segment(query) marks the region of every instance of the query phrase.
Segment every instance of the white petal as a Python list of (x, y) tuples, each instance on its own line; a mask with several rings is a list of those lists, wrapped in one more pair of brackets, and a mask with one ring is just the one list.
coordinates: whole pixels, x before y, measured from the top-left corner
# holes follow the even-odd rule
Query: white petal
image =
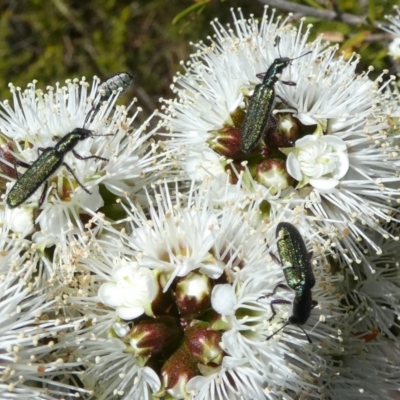
[(122, 338), (128, 334), (131, 328), (130, 328), (129, 324), (120, 322), (117, 322), (113, 324), (113, 328), (115, 332), (118, 336)]
[(326, 135), (320, 138), (320, 140), (322, 140), (331, 146), (338, 152), (340, 151), (341, 152), (348, 150), (347, 149), (346, 143), (340, 138), (336, 136), (330, 135)]
[(339, 180), (345, 176), (349, 169), (349, 158), (347, 153), (338, 153), (338, 160), (336, 168), (334, 175), (335, 178)]
[(207, 377), (202, 376), (198, 375), (190, 379), (186, 386), (186, 389), (189, 393), (193, 391), (194, 392), (199, 392), (205, 385), (209, 383), (210, 379)]
[(126, 320), (131, 320), (136, 318), (140, 316), (144, 313), (144, 311), (143, 307), (118, 307), (116, 310), (118, 316), (123, 319)]
[(308, 182), (316, 189), (317, 189), (321, 192), (332, 192), (335, 187), (339, 184), (339, 180), (331, 178), (313, 178)]
[(233, 315), (235, 311), (234, 307), (237, 301), (235, 294), (234, 289), (230, 284), (220, 284), (215, 286), (212, 292), (211, 301), (212, 306), (215, 311), (222, 315)]
[(98, 295), (101, 301), (106, 305), (110, 307), (117, 307), (121, 305), (122, 303), (120, 293), (120, 291), (115, 283), (109, 282), (102, 284), (98, 292)]
[(154, 393), (158, 391), (159, 390), (161, 386), (161, 382), (157, 374), (152, 368), (148, 367), (144, 367), (142, 371), (143, 371), (143, 375), (145, 376), (146, 382)]
[(204, 265), (199, 269), (201, 273), (202, 273), (213, 279), (217, 279), (222, 275), (223, 271), (223, 267), (218, 265), (213, 264), (209, 263), (211, 264), (206, 264)]
[(90, 194), (86, 192), (81, 188), (81, 192), (77, 192), (76, 196), (80, 195), (79, 196), (79, 200), (82, 205), (82, 207), (86, 207), (92, 211), (96, 211), (100, 208), (104, 206), (104, 201), (100, 194), (99, 187), (100, 186), (95, 186), (90, 189), (92, 193)]
[(314, 143), (318, 140), (319, 136), (315, 135), (307, 135), (302, 138), (296, 141), (295, 146), (297, 148), (301, 148), (301, 147), (309, 145), (310, 143)]
[(130, 264), (126, 265), (127, 264), (123, 265), (119, 265), (114, 268), (112, 272), (112, 279), (115, 281), (123, 280), (127, 278), (130, 279), (134, 278), (135, 270)]
[(309, 114), (300, 112), (297, 115), (296, 113), (296, 118), (298, 118), (301, 122), (302, 124), (307, 125), (314, 125), (318, 123), (318, 121)]
[(295, 179), (298, 181), (302, 181), (302, 175), (300, 165), (294, 153), (290, 153), (287, 158), (286, 165), (287, 172)]

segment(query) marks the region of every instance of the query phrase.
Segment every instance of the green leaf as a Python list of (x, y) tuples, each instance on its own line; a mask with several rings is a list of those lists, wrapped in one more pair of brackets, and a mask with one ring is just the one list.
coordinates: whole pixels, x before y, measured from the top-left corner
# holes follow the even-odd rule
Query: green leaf
[(320, 4), (317, 2), (313, 0), (305, 0), (305, 3), (311, 7), (317, 9), (323, 9), (324, 7)]
[(176, 24), (182, 19), (192, 12), (197, 10), (200, 12), (205, 8), (206, 4), (210, 3), (210, 0), (205, 0), (195, 3), (184, 10), (178, 14), (173, 18), (172, 23), (174, 25)]
[(376, 19), (376, 5), (375, 0), (369, 0), (368, 3), (368, 18), (371, 23), (373, 23)]
[(354, 48), (360, 47), (364, 42), (365, 38), (369, 36), (371, 32), (367, 30), (364, 30), (357, 33), (353, 36), (344, 42), (341, 46), (341, 50), (345, 51), (349, 50), (354, 52)]

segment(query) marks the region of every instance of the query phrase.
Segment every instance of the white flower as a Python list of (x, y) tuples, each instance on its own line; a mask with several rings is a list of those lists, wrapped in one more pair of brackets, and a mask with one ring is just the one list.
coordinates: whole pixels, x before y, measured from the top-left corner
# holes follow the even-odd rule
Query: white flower
[[(91, 217), (104, 205), (102, 188), (118, 196), (133, 195), (141, 191), (144, 185), (154, 181), (161, 172), (168, 166), (164, 152), (157, 153), (158, 144), (149, 144), (149, 139), (154, 135), (154, 131), (145, 132), (151, 117), (142, 126), (128, 134), (140, 108), (130, 119), (127, 114), (127, 108), (122, 106), (114, 107), (118, 93), (112, 94), (108, 100), (104, 102), (96, 113), (92, 112), (101, 98), (97, 92), (99, 79), (95, 78), (90, 93), (85, 80), (67, 80), (65, 86), (48, 87), (45, 93), (37, 89), (35, 81), (24, 91), (11, 85), (11, 92), (13, 96), (14, 108), (6, 101), (0, 103), (0, 128), (11, 144), (1, 150), (2, 160), (9, 170), (10, 179), (16, 178), (10, 156), (30, 165), (42, 156), (41, 148), (57, 149), (60, 137), (70, 144), (77, 142), (71, 151), (62, 151), (60, 155), (53, 155), (61, 165), (52, 176), (46, 176), (49, 186), (36, 221), (41, 231), (34, 234), (36, 243), (49, 247), (55, 244), (60, 233), (82, 234), (84, 227), (81, 221), (83, 215)], [(35, 206), (42, 195), (42, 188), (38, 188), (33, 195), (24, 200), (23, 206)], [(81, 141), (82, 135), (75, 130), (82, 129), (92, 134)], [(11, 181), (8, 185), (8, 193), (15, 184)], [(21, 175), (27, 168), (20, 168)]]
[[(98, 155), (106, 159), (76, 160), (71, 152), (64, 156), (73, 173), (62, 167), (58, 168), (35, 223), (24, 230), (4, 216), (11, 210), (0, 204), (0, 275), (0, 355), (0, 391), (12, 399), (75, 397), (133, 400), (170, 396), (196, 400), (302, 398), (390, 398), (390, 391), (399, 387), (398, 352), (387, 352), (396, 345), (400, 295), (397, 245), (385, 246), (381, 239), (398, 237), (396, 207), (399, 197), (399, 160), (397, 149), (400, 136), (389, 120), (399, 100), (387, 100), (367, 74), (355, 75), (356, 59), (335, 58), (335, 48), (324, 49), (320, 39), (307, 45), (308, 30), (292, 28), (265, 13), (261, 22), (234, 17), (234, 30), (226, 30), (215, 22), (216, 38), (209, 48), (201, 44), (186, 75), (177, 79), (179, 101), (169, 101), (165, 122), (170, 128), (166, 154), (151, 140), (155, 131), (145, 132), (147, 122), (135, 131), (124, 107), (113, 108), (116, 96), (89, 117), (99, 98), (95, 83), (89, 96), (85, 82), (67, 82), (68, 88), (49, 89), (44, 95), (33, 86), (22, 94), (13, 86), (15, 110), (2, 102), (0, 127), (13, 145), (0, 151), (5, 175), (14, 180), (12, 156), (31, 163), (39, 157), (38, 147), (56, 147), (55, 136), (66, 135), (79, 126), (107, 136), (86, 138), (75, 147), (80, 155)], [(287, 116), (248, 156), (240, 151), (240, 130), (249, 105), (246, 97), (259, 82), (256, 73), (264, 72), (281, 54), (292, 58), (304, 55), (283, 68), (282, 80), (297, 82), (295, 86), (284, 85), (280, 78), (273, 88), (289, 105), (276, 98), (276, 111)], [(291, 271), (278, 250), (277, 224), (284, 221), (297, 227), (302, 239), (284, 239), (297, 248), (293, 263), (300, 257), (299, 270)], [(154, 185), (163, 169), (178, 165), (175, 186), (166, 179), (158, 186)], [(253, 174), (265, 159), (263, 181)], [(307, 288), (308, 275), (313, 272), (316, 285)], [(383, 247), (385, 254), (379, 257), (369, 254)], [(305, 324), (288, 324), (297, 316)], [(188, 176), (202, 182), (187, 184)], [(288, 171), (294, 178), (282, 179)], [(93, 193), (88, 195), (79, 182)]]
[[(255, 19), (245, 20), (241, 14), (238, 20), (233, 12), (235, 22), (234, 29), (225, 30), (216, 20), (213, 24), (217, 37), (208, 48), (202, 43), (197, 45), (199, 51), (192, 56), (193, 61), (188, 63), (187, 74), (177, 76), (173, 88), (179, 99), (171, 101), (164, 100), (166, 113), (164, 121), (170, 133), (165, 135), (169, 137), (168, 146), (180, 149), (180, 161), (185, 168), (186, 152), (197, 153), (199, 158), (205, 160), (203, 150), (206, 143), (213, 149), (215, 140), (223, 137), (227, 153), (219, 153), (227, 156), (213, 160), (224, 166), (226, 157), (235, 159), (240, 141), (235, 142), (235, 137), (240, 138), (240, 128), (244, 118), (245, 97), (257, 81), (256, 74), (265, 71), (281, 53), (294, 58), (312, 49), (313, 59), (324, 49), (319, 40), (306, 46), (305, 44), (309, 31), (302, 33), (302, 25), (298, 31), (285, 26), (286, 21), (274, 20), (274, 15), (270, 16), (265, 12), (260, 25)], [(282, 80), (296, 80), (290, 74), (296, 73), (296, 68), (288, 66), (282, 73)], [(296, 60), (293, 64), (303, 61), (309, 69), (310, 57)], [(280, 96), (284, 85), (277, 83), (275, 88)], [(279, 37), (279, 48), (272, 43)], [(228, 155), (228, 149), (232, 149), (232, 156)], [(239, 158), (243, 158), (243, 154), (238, 154)], [(197, 162), (200, 167), (204, 163)], [(212, 161), (209, 156), (207, 161)]]
[[(64, 251), (55, 250), (54, 263), (62, 265), (57, 272), (66, 284), (59, 290), (60, 298), (56, 298), (62, 305), (63, 315), (75, 329), (65, 334), (59, 344), (59, 348), (66, 347), (75, 359), (81, 360), (77, 367), (84, 363), (85, 372), (78, 377), (84, 386), (83, 393), (87, 392), (99, 399), (106, 400), (119, 396), (124, 399), (140, 399), (148, 397), (160, 389), (160, 379), (152, 369), (143, 365), (143, 359), (135, 358), (128, 350), (128, 341), (123, 341), (133, 326), (121, 320), (114, 308), (121, 305), (122, 311), (143, 310), (144, 303), (148, 302), (154, 293), (154, 280), (151, 276), (151, 271), (138, 269), (136, 264), (120, 256), (121, 246), (116, 237), (100, 228), (93, 221), (93, 227), (85, 242), (77, 242), (73, 235), (67, 235), (63, 240), (69, 251), (69, 258)], [(110, 307), (100, 303), (100, 299), (114, 303)], [(67, 375), (74, 373), (74, 369), (70, 368), (63, 372)], [(115, 291), (117, 284), (120, 292)], [(105, 299), (98, 292), (103, 292)], [(139, 297), (135, 291), (140, 291)]]
[[(202, 188), (202, 193), (194, 197), (195, 207), (204, 210), (200, 213), (195, 210), (173, 210), (172, 200), (168, 191), (155, 195), (155, 201), (158, 207), (152, 206), (152, 222), (149, 226), (146, 222), (148, 218), (146, 212), (141, 210), (132, 214), (131, 219), (138, 228), (134, 229), (129, 241), (129, 246), (136, 251), (140, 252), (141, 256), (138, 260), (140, 266), (162, 271), (166, 280), (164, 290), (166, 290), (175, 278), (185, 276), (190, 272), (197, 269), (211, 278), (219, 278), (223, 272), (223, 263), (214, 257), (210, 251), (214, 246), (218, 246), (224, 236), (219, 233), (225, 228), (225, 224), (235, 224), (239, 222), (232, 222), (237, 217), (233, 216), (227, 221), (219, 222), (218, 217), (221, 211), (208, 208), (212, 184)], [(239, 204), (242, 199), (240, 189), (236, 188), (236, 203)], [(222, 191), (229, 191), (231, 186), (227, 185)]]
[[(270, 252), (276, 253), (275, 220), (261, 221), (259, 207), (263, 197), (245, 198), (238, 184), (235, 201), (227, 201), (221, 208), (221, 202), (214, 199), (208, 182), (198, 188), (192, 185), (188, 193), (170, 189), (166, 185), (156, 189), (153, 197), (148, 194), (149, 208), (137, 207), (132, 201), (127, 208), (126, 229), (118, 230), (111, 225), (103, 225), (103, 233), (96, 232), (87, 245), (93, 250), (86, 259), (75, 259), (78, 270), (89, 270), (91, 278), (85, 291), (70, 289), (71, 309), (79, 310), (96, 323), (87, 324), (78, 334), (78, 343), (86, 343), (77, 352), (80, 358), (90, 363), (86, 372), (85, 389), (91, 389), (98, 398), (105, 398), (112, 393), (119, 393), (124, 398), (136, 398), (146, 390), (153, 394), (150, 384), (144, 381), (138, 386), (133, 385), (143, 372), (143, 362), (138, 354), (145, 355), (162, 366), (160, 372), (152, 370), (156, 377), (164, 382), (166, 392), (177, 397), (191, 395), (198, 399), (209, 399), (215, 388), (235, 399), (235, 391), (231, 391), (231, 381), (237, 382), (243, 399), (262, 398), (266, 385), (276, 394), (283, 394), (285, 386), (297, 394), (308, 388), (318, 391), (314, 381), (318, 376), (306, 366), (312, 353), (316, 371), (326, 370), (330, 361), (324, 357), (324, 352), (306, 345), (306, 336), (295, 326), (287, 326), (270, 340), (265, 340), (282, 327), (292, 311), (294, 291), (281, 289), (274, 293), (276, 286), (285, 282), (283, 267), (271, 259)], [(323, 342), (332, 352), (340, 350), (331, 339), (341, 324), (341, 313), (333, 283), (338, 279), (324, 272), (322, 263), (316, 259), (313, 269), (318, 281), (311, 294), (318, 303), (304, 327), (316, 343)], [(128, 271), (110, 263), (113, 254), (134, 257), (136, 267), (157, 276), (157, 281), (162, 288), (152, 302), (154, 316), (150, 319), (142, 316), (122, 325), (115, 312), (98, 306), (98, 298), (113, 309), (130, 299), (138, 284), (143, 290), (147, 284), (134, 277), (130, 263)], [(303, 236), (312, 238), (315, 251), (324, 243), (323, 239), (313, 233), (300, 213), (296, 218)], [(196, 351), (206, 344), (205, 354), (222, 354), (211, 363), (200, 362)], [(272, 320), (271, 300), (284, 300), (290, 304), (275, 305), (275, 315)], [(284, 365), (282, 358), (296, 356), (296, 365)], [(294, 214), (286, 208), (279, 216), (287, 215), (293, 223)], [(111, 374), (107, 373), (109, 365), (116, 366)], [(184, 342), (176, 339), (168, 341), (169, 337), (185, 338)], [(98, 377), (99, 384), (90, 383), (93, 378)], [(326, 320), (325, 325), (318, 322), (321, 316)], [(305, 368), (310, 376), (303, 377)], [(199, 281), (203, 282), (199, 296)], [(169, 343), (160, 349), (159, 343)], [(128, 370), (118, 379), (117, 374)], [(141, 302), (141, 312), (146, 308)], [(125, 319), (128, 315), (118, 314)]]
[(143, 268), (139, 268), (137, 263), (127, 263), (129, 264), (117, 266), (113, 269), (111, 277), (114, 282), (108, 282), (103, 284), (99, 290), (99, 296), (101, 301), (106, 305), (110, 307), (116, 308), (117, 315), (121, 318), (127, 320), (131, 320), (138, 317), (144, 313), (146, 308), (153, 300), (157, 292), (157, 286), (155, 279), (150, 270)]
[[(147, 396), (177, 393), (176, 397), (188, 395), (197, 400), (215, 398), (249, 399), (279, 396), (323, 393), (330, 397), (341, 392), (341, 384), (345, 384), (353, 395), (362, 386), (368, 392), (377, 393), (384, 388), (378, 384), (361, 386), (350, 379), (347, 367), (338, 367), (336, 360), (339, 353), (354, 368), (358, 360), (373, 360), (363, 355), (370, 344), (365, 340), (369, 328), (354, 324), (353, 314), (342, 309), (340, 299), (355, 299), (352, 286), (323, 259), (331, 250), (321, 235), (312, 230), (306, 217), (297, 210), (296, 215), (287, 207), (266, 220), (260, 220), (261, 197), (253, 200), (237, 195), (235, 201), (226, 202), (224, 206), (212, 197), (210, 186), (206, 184), (198, 188), (193, 185), (188, 193), (168, 189), (167, 185), (157, 189), (152, 197), (148, 194), (149, 206), (138, 208), (130, 201), (126, 219), (117, 223), (118, 230), (108, 223), (94, 233), (80, 251), (69, 243), (76, 271), (86, 271), (86, 279), (76, 273), (64, 289), (64, 308), (83, 316), (87, 323), (63, 341), (85, 365), (85, 374), (81, 378), (85, 389), (101, 400), (119, 395), (123, 399), (140, 399)], [(316, 281), (311, 297), (318, 302), (303, 327), (314, 343), (308, 344), (306, 337), (299, 327), (285, 324), (294, 312), (293, 299), (301, 294), (277, 285), (287, 284), (282, 266), (271, 255), (278, 256), (275, 228), (277, 222), (282, 220), (296, 225), (305, 241), (307, 252), (313, 248), (312, 268)], [(151, 319), (143, 315), (128, 321), (122, 321), (113, 308), (131, 299), (131, 295), (148, 285), (149, 275), (135, 276), (134, 271), (144, 272), (157, 277), (157, 284), (163, 288), (152, 301), (154, 315)], [(216, 334), (221, 360), (210, 363), (199, 362), (190, 347), (204, 343), (204, 333)], [(183, 358), (177, 355), (176, 346), (183, 341), (175, 339), (160, 351), (151, 334), (160, 331), (154, 328), (159, 321), (163, 323), (158, 343), (177, 333), (187, 345)], [(203, 290), (201, 298), (197, 298), (192, 283), (201, 278), (213, 285), (212, 295)], [(201, 307), (194, 320), (177, 310), (178, 296), (186, 307)], [(202, 329), (189, 340), (186, 334), (196, 321)], [(380, 357), (380, 375), (385, 376), (384, 368), (391, 366)], [(145, 309), (146, 292), (139, 300), (139, 308)], [(381, 298), (384, 306), (384, 295), (381, 290), (374, 290), (377, 298)], [(152, 362), (160, 363), (162, 372), (151, 367)], [(148, 351), (147, 356), (135, 356), (138, 350)], [(99, 298), (110, 307), (99, 307)], [(116, 261), (127, 256), (135, 261)], [(206, 352), (214, 354), (215, 350), (212, 346)], [(357, 349), (352, 351), (351, 343), (356, 343)], [(394, 307), (398, 295), (389, 305)], [(338, 368), (344, 374), (337, 378)], [(136, 328), (140, 334), (132, 336)], [(158, 352), (152, 353), (153, 345)]]
[(349, 166), (349, 162), (346, 145), (344, 141), (338, 137), (327, 135), (328, 136), (307, 135), (301, 139), (297, 140), (294, 149), (289, 149), (290, 152), (287, 159), (287, 171), (292, 176), (303, 186), (308, 182), (315, 188), (322, 192), (328, 192), (338, 185), (342, 177), (347, 173)]
[[(177, 76), (174, 86), (177, 99), (165, 102), (164, 124), (167, 128), (168, 146), (181, 151), (178, 161), (181, 169), (187, 171), (187, 156), (197, 153), (196, 166), (203, 171), (226, 173), (233, 181), (238, 175), (249, 191), (262, 192), (268, 205), (270, 215), (278, 213), (282, 206), (307, 208), (315, 230), (327, 234), (336, 247), (339, 259), (349, 266), (354, 274), (359, 274), (353, 264), (361, 262), (363, 255), (358, 243), (362, 236), (376, 252), (380, 251), (364, 227), (388, 235), (381, 222), (391, 219), (399, 199), (399, 154), (397, 145), (400, 134), (390, 119), (399, 101), (388, 104), (384, 93), (389, 81), (382, 84), (382, 75), (373, 81), (368, 77), (369, 72), (357, 74), (355, 70), (358, 62), (356, 54), (346, 61), (343, 56), (337, 57), (337, 47), (325, 47), (320, 38), (307, 44), (310, 27), (305, 30), (302, 24), (296, 29), (265, 13), (259, 24), (254, 18), (246, 19), (239, 13), (239, 18), (233, 12), (234, 24), (227, 29), (215, 21), (214, 26), (216, 33), (208, 47), (202, 42), (197, 45), (198, 51), (187, 65), (186, 74)], [(266, 72), (281, 55), (292, 59), (274, 85), (276, 95), (273, 116), (278, 112), (286, 123), (273, 125), (261, 138), (256, 147), (248, 154), (241, 152), (241, 134), (250, 103), (245, 98), (260, 82), (255, 74)], [(268, 168), (266, 173), (261, 166), (272, 160), (284, 161), (287, 170), (298, 182), (285, 179), (281, 168)], [(220, 156), (211, 157), (204, 151), (204, 147)], [(297, 85), (285, 85), (283, 81), (294, 81)], [(196, 179), (204, 179), (205, 174), (197, 174)], [(217, 164), (212, 169), (209, 162)]]
[(71, 358), (72, 349), (62, 341), (64, 336), (75, 329), (79, 324), (79, 320), (66, 320), (60, 315), (57, 294), (62, 293), (62, 286), (51, 283), (50, 275), (45, 267), (45, 260), (38, 257), (33, 244), (8, 231), (6, 224), (0, 227), (0, 334), (2, 339), (0, 343), (0, 392), (2, 398), (11, 400), (52, 399), (71, 395), (78, 396), (85, 395), (89, 393), (75, 383), (82, 363)]
[[(281, 53), (296, 57), (306, 52), (308, 48), (313, 50), (314, 58), (323, 49), (319, 40), (305, 47), (305, 42), (309, 32), (296, 32), (285, 27), (285, 21), (274, 21), (274, 14), (270, 19), (265, 12), (260, 26), (255, 19), (248, 20), (239, 19), (233, 14), (235, 21), (235, 32), (231, 30), (226, 31), (218, 22), (212, 23), (217, 33), (216, 40), (209, 48), (202, 44), (198, 44), (199, 50), (193, 57), (193, 62), (188, 63), (188, 73), (177, 77), (174, 85), (179, 101), (165, 101), (166, 116), (163, 121), (169, 130), (167, 146), (179, 150), (178, 158), (182, 169), (189, 173), (191, 179), (195, 178), (192, 167), (188, 170), (191, 160), (195, 160), (195, 167), (203, 173), (197, 174), (196, 179), (201, 180), (206, 172), (215, 178), (222, 174), (236, 174), (244, 169), (240, 163), (244, 157), (240, 150), (240, 128), (243, 121), (245, 104), (245, 96), (250, 91), (246, 88), (257, 80), (256, 73), (265, 71)], [(286, 72), (295, 70), (289, 67), (282, 73), (282, 80), (287, 78)], [(279, 49), (272, 44), (278, 35), (280, 42)], [(276, 89), (279, 94), (283, 85), (277, 84)], [(267, 197), (274, 197), (266, 191)], [(205, 144), (211, 148), (204, 150)], [(214, 158), (209, 154), (214, 151)], [(235, 160), (232, 164), (229, 159)], [(214, 168), (209, 164), (214, 163)]]

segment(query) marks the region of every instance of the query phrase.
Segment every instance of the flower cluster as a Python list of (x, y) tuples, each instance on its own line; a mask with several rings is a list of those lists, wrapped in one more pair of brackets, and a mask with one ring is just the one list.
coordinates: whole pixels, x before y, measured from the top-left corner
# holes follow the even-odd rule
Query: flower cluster
[(119, 73), (102, 83), (95, 77), (91, 86), (82, 78), (40, 91), (35, 81), (24, 91), (10, 84), (13, 102), (0, 102), (0, 190), (0, 332), (0, 391), (5, 399), (63, 399), (81, 397), (89, 400), (170, 398), (200, 400), (251, 399), (393, 399), (400, 386), (398, 337), (400, 325), (399, 206), (399, 92), (383, 73), (373, 81), (369, 71), (356, 74), (357, 56), (337, 56), (337, 49), (319, 38), (310, 42), (311, 26), (305, 27), (303, 20), (297, 28), (266, 10), (260, 21), (232, 11), (234, 25), (227, 28), (214, 21), (215, 34), (208, 45), (200, 41), (184, 74), (178, 74), (173, 87), (175, 98), (163, 100), (162, 113), (155, 112), (142, 126), (135, 122), (139, 110), (134, 99), (128, 107), (118, 105), (120, 92), (132, 81), (129, 73)]

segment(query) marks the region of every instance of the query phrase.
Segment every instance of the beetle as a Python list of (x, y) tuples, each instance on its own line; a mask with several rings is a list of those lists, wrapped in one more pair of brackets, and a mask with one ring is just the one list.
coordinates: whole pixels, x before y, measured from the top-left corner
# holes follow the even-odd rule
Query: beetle
[[(292, 314), (281, 328), (265, 339), (270, 339), (277, 333), (289, 324), (297, 325), (302, 329), (311, 344), (311, 340), (307, 334), (301, 326), (307, 322), (312, 310), (318, 303), (312, 299), (311, 289), (315, 286), (315, 278), (312, 270), (311, 261), (311, 254), (308, 253), (305, 243), (300, 233), (295, 226), (287, 222), (282, 222), (277, 225), (276, 232), (277, 244), (280, 261), (276, 261), (282, 265), (287, 285), (281, 284), (277, 285), (272, 293), (264, 297), (269, 297), (275, 294), (278, 288), (290, 289), (295, 291), (295, 296), (292, 305)], [(273, 319), (276, 313), (273, 305), (282, 304), (291, 304), (289, 300), (272, 300), (270, 304), (272, 315), (269, 321)]]
[[(246, 115), (241, 128), (241, 149), (243, 153), (248, 154), (255, 148), (269, 124), (275, 101), (275, 97), (279, 97), (285, 104), (289, 104), (286, 101), (276, 94), (274, 86), (283, 70), (295, 60), (311, 53), (311, 51), (294, 58), (282, 57), (276, 58), (266, 72), (261, 74), (255, 75), (259, 78), (263, 78), (262, 83), (255, 86), (253, 95), (251, 96)], [(295, 82), (281, 80), (285, 85), (296, 86)]]
[(92, 107), (88, 114), (88, 118), (91, 114), (92, 119), (99, 110), (101, 105), (111, 97), (113, 93), (116, 93), (119, 89), (119, 95), (125, 92), (131, 84), (133, 80), (133, 76), (127, 72), (122, 72), (113, 75), (108, 78), (102, 83), (98, 87), (97, 91), (101, 96), (99, 100), (96, 105)]
[(83, 128), (76, 128), (61, 138), (54, 147), (48, 147), (44, 149), (40, 149), (42, 152), (34, 163), (30, 165), (19, 160), (14, 163), (28, 169), (25, 172), (15, 183), (8, 194), (6, 202), (9, 207), (13, 208), (17, 207), (27, 200), (44, 182), (46, 182), (44, 190), (39, 201), (39, 207), (42, 205), (47, 187), (47, 181), (52, 174), (63, 164), (72, 175), (76, 181), (87, 193), (92, 194), (77, 178), (70, 166), (62, 161), (67, 152), (72, 151), (75, 157), (81, 160), (93, 159), (93, 158), (105, 161), (109, 161), (107, 159), (94, 155), (83, 157), (76, 153), (74, 149), (78, 142), (94, 136), (91, 130)]
[[(39, 200), (39, 208), (43, 203), (45, 194), (48, 186), (47, 181), (52, 174), (62, 165), (70, 172), (77, 182), (87, 193), (92, 194), (77, 178), (70, 166), (63, 161), (66, 154), (71, 150), (75, 157), (81, 160), (96, 159), (107, 161), (107, 159), (94, 155), (84, 157), (75, 152), (74, 148), (79, 142), (91, 137), (96, 136), (90, 130), (83, 128), (76, 128), (68, 133), (58, 141), (54, 147), (38, 148), (42, 152), (34, 163), (30, 165), (20, 160), (16, 160), (14, 166), (17, 165), (27, 168), (25, 172), (15, 183), (8, 194), (6, 202), (9, 207), (14, 208), (19, 206), (25, 201), (45, 182), (44, 190)], [(127, 72), (123, 72), (111, 76), (98, 87), (98, 91), (101, 96), (99, 101), (96, 106), (90, 109), (85, 120), (85, 125), (90, 116), (93, 117), (98, 111), (101, 103), (108, 100), (118, 89), (122, 94), (132, 82), (133, 78), (131, 74)]]

